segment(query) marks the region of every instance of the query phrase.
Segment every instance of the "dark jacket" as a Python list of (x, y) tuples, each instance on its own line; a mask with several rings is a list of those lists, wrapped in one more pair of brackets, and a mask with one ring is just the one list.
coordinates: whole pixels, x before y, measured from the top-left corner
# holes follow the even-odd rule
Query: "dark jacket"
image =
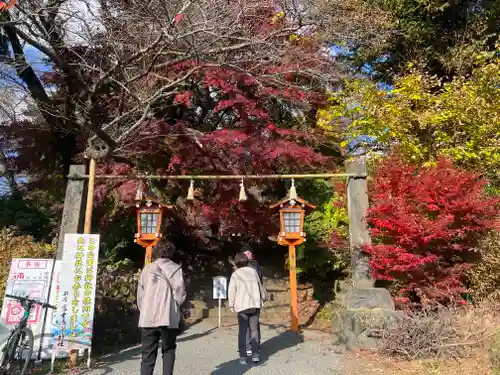
[(262, 270), (258, 262), (254, 259), (253, 259), (249, 261), (248, 266), (255, 269), (258, 275), (261, 282), (262, 284), (263, 280), (263, 277)]

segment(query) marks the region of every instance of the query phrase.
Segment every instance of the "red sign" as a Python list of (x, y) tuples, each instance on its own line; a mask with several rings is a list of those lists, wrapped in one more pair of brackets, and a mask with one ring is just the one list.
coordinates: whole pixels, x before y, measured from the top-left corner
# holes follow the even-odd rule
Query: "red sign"
[(47, 260), (38, 260), (34, 259), (32, 260), (20, 260), (18, 263), (18, 269), (46, 269), (48, 268), (48, 264)]
[[(20, 304), (16, 301), (9, 301), (7, 307), (6, 317), (5, 322), (8, 324), (18, 324), (21, 320), (24, 314), (24, 310)], [(28, 324), (32, 324), (37, 323), (39, 319), (40, 309), (40, 305), (36, 305), (32, 307), (32, 311), (28, 320)]]

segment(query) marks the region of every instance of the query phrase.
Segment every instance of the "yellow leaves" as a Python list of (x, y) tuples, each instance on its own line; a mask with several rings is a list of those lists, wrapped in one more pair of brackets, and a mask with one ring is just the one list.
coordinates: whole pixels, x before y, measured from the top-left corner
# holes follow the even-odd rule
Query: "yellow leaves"
[(428, 161), (423, 163), (422, 166), (426, 168), (431, 168), (435, 167), (437, 163), (433, 160), (434, 161)]
[(271, 20), (271, 24), (275, 24), (280, 20), (284, 18), (285, 18), (285, 13), (282, 11), (280, 11), (273, 16)]
[(333, 106), (321, 109), (318, 110), (316, 116), (316, 125), (327, 132), (334, 132), (337, 127), (336, 120), (343, 115), (345, 109), (334, 105)]
[(431, 163), (440, 155), (444, 155), (467, 167), (482, 170), (500, 170), (500, 58), (490, 58), (475, 69), (471, 76), (459, 77), (450, 82), (443, 84), (436, 78), (415, 73), (398, 78), (391, 90), (380, 90), (374, 83), (362, 80), (348, 82), (344, 91), (335, 94), (327, 107), (318, 112), (317, 122), (319, 127), (326, 129), (338, 126), (344, 117), (351, 120), (346, 129), (345, 139), (355, 139), (360, 136), (367, 136), (374, 139), (373, 146), (391, 147), (395, 144), (407, 155), (408, 159), (426, 164)]
[(299, 38), (298, 37), (296, 34), (292, 34), (289, 36), (289, 40), (291, 41), (295, 41)]

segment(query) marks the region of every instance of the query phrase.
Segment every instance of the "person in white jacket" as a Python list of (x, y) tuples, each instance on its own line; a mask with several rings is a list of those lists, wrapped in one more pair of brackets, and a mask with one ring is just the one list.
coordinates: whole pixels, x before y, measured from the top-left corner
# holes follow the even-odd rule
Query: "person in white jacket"
[(254, 268), (248, 266), (249, 260), (245, 253), (240, 252), (234, 257), (234, 262), (236, 269), (231, 276), (228, 289), (228, 298), (229, 308), (233, 311), (237, 313), (239, 327), (238, 340), (238, 348), (241, 364), (246, 364), (246, 340), (247, 330), (250, 330), (250, 334), (252, 343), (252, 360), (255, 364), (259, 362), (259, 344), (260, 340), (258, 326), (259, 326), (260, 310), (267, 299), (267, 294), (259, 278), (258, 274)]
[(141, 343), (142, 347), (141, 375), (153, 375), (157, 357), (160, 339), (162, 343), (163, 367), (163, 375), (172, 375), (174, 370), (177, 335), (181, 321), (181, 312), (179, 306), (183, 304), (186, 298), (186, 291), (181, 266), (169, 260), (175, 249), (172, 243), (163, 240), (154, 248), (153, 254), (155, 261), (145, 266), (141, 273), (137, 293), (137, 304), (140, 311), (139, 323), (142, 333)]

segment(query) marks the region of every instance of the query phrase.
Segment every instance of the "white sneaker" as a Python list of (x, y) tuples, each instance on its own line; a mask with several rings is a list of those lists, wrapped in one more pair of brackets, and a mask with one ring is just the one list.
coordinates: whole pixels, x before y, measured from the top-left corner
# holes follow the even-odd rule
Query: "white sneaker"
[(246, 352), (247, 356), (250, 356), (248, 357), (252, 356), (252, 351), (251, 350), (247, 350)]

